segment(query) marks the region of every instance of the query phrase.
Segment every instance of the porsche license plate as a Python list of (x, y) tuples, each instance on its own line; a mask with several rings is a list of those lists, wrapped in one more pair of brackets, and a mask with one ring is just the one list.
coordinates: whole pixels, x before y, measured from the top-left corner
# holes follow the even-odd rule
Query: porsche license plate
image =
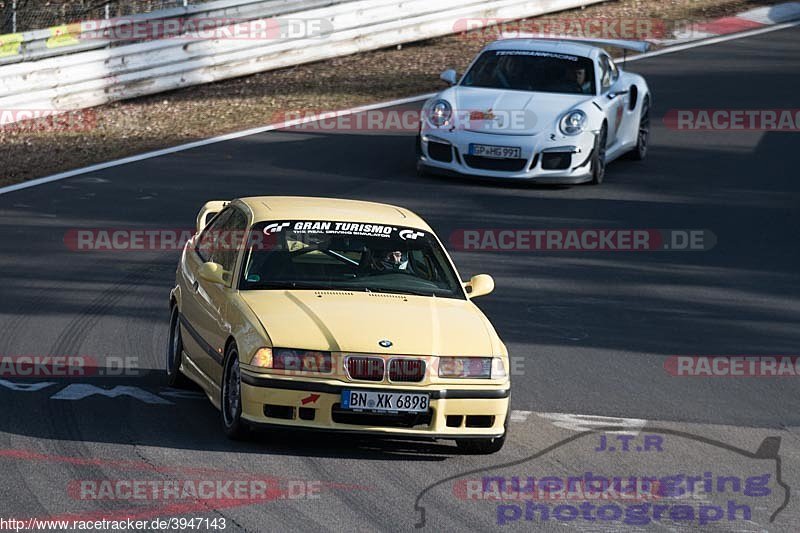
[(418, 393), (400, 393), (381, 391), (345, 390), (342, 393), (341, 405), (343, 409), (374, 412), (411, 412), (416, 413), (427, 412), (429, 405), (429, 395)]
[(498, 146), (478, 144), (469, 144), (469, 154), (472, 155), (498, 159), (515, 158), (521, 158), (521, 147)]

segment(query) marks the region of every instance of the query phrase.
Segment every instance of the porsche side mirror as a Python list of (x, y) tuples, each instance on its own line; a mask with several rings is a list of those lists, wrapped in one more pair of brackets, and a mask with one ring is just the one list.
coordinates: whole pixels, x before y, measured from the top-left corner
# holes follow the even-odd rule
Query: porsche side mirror
[(480, 274), (472, 277), (469, 282), (463, 283), (466, 289), (469, 297), (473, 298), (489, 294), (493, 291), (495, 285), (492, 276), (485, 274)]
[(217, 284), (225, 284), (224, 276), (225, 272), (223, 266), (217, 263), (211, 262), (207, 262), (202, 264), (198, 272), (198, 277), (206, 281)]
[(453, 69), (448, 69), (443, 71), (440, 75), (440, 79), (445, 82), (452, 86), (456, 84), (457, 80), (457, 72)]

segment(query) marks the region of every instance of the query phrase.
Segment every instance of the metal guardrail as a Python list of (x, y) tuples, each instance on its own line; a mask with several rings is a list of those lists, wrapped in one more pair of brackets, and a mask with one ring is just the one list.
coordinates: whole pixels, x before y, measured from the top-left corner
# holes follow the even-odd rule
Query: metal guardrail
[(107, 19), (144, 13), (184, 6), (195, 3), (200, 3), (205, 0), (0, 0), (0, 33), (19, 33), (66, 24), (73, 22), (94, 18)]
[[(446, 35), (458, 31), (460, 20), (471, 19), (476, 27), (490, 19), (515, 19), (545, 14), (600, 2), (605, 0), (360, 0), (356, 1), (314, 0), (295, 1), (224, 0), (193, 7), (204, 9), (193, 14), (219, 13), (220, 17), (243, 19), (245, 11), (260, 3), (261, 17), (268, 21), (286, 14), (306, 20), (324, 21), (325, 34), (308, 37), (257, 40), (177, 38), (148, 41), (131, 44), (87, 50), (43, 59), (0, 66), (0, 109), (72, 110), (245, 75)], [(182, 7), (176, 13), (187, 15)], [(156, 18), (164, 13), (151, 13)]]
[(220, 24), (224, 24), (224, 20), (236, 19), (242, 21), (253, 20), (290, 14), (310, 9), (344, 3), (353, 0), (218, 0), (210, 2), (117, 18), (92, 20), (62, 25), (15, 34), (0, 35), (0, 65), (8, 64), (104, 48), (122, 43), (127, 45), (130, 40), (99, 39), (95, 38), (97, 24), (104, 24), (115, 35), (124, 35), (133, 26), (140, 23), (154, 23), (158, 21), (179, 20), (183, 23), (200, 20), (209, 21), (218, 20)]

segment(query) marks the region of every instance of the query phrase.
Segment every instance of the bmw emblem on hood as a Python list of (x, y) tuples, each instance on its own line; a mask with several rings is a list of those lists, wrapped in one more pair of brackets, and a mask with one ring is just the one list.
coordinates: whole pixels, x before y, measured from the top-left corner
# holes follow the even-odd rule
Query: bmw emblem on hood
[(380, 340), (378, 343), (381, 347), (388, 348), (392, 346), (393, 344), (390, 340), (386, 339), (382, 339), (384, 340)]

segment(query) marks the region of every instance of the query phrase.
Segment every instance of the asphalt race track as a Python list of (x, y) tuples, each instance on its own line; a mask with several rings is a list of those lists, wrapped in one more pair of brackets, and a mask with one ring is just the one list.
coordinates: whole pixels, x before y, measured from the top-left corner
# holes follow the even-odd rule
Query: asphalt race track
[[(664, 370), (670, 355), (800, 355), (800, 183), (797, 178), (798, 132), (689, 132), (666, 128), (661, 118), (672, 109), (797, 109), (800, 83), (800, 29), (794, 28), (631, 62), (627, 68), (646, 75), (655, 97), (652, 149), (646, 162), (611, 163), (603, 186), (549, 187), (509, 186), (414, 175), (414, 136), (279, 131), (261, 134), (117, 167), (0, 196), (0, 355), (84, 355), (105, 363), (129, 359), (138, 375), (34, 379), (0, 376), (0, 508), (2, 517), (225, 517), (227, 531), (359, 531), (505, 529), (795, 531), (800, 520), (800, 388), (795, 377), (674, 377)], [(162, 377), (168, 325), (167, 299), (179, 252), (73, 252), (64, 243), (65, 233), (76, 228), (191, 228), (198, 209), (207, 200), (271, 194), (346, 197), (403, 205), (423, 215), (445, 241), (455, 230), (474, 228), (649, 228), (710, 230), (717, 244), (708, 251), (612, 252), (453, 252), (462, 276), (486, 272), (496, 277), (496, 292), (478, 301), (520, 365), (513, 380), (511, 433), (503, 451), (493, 456), (461, 456), (450, 442), (422, 443), (263, 433), (246, 443), (229, 442), (221, 431), (218, 412), (199, 393), (167, 390)], [(629, 476), (654, 474), (738, 478), (695, 499), (669, 521), (623, 520), (611, 501), (602, 516), (576, 517), (568, 511), (535, 524), (524, 500), (501, 502), (470, 492), (470, 479), (583, 475)], [(78, 496), (76, 486), (87, 480), (249, 479), (254, 477), (299, 486), (292, 498), (122, 501)], [(609, 433), (607, 443), (581, 429), (625, 426), (625, 433)], [(745, 490), (746, 480), (767, 474), (768, 490)], [(116, 397), (96, 393), (92, 387), (118, 391)], [(731, 514), (731, 502), (751, 508)]]

